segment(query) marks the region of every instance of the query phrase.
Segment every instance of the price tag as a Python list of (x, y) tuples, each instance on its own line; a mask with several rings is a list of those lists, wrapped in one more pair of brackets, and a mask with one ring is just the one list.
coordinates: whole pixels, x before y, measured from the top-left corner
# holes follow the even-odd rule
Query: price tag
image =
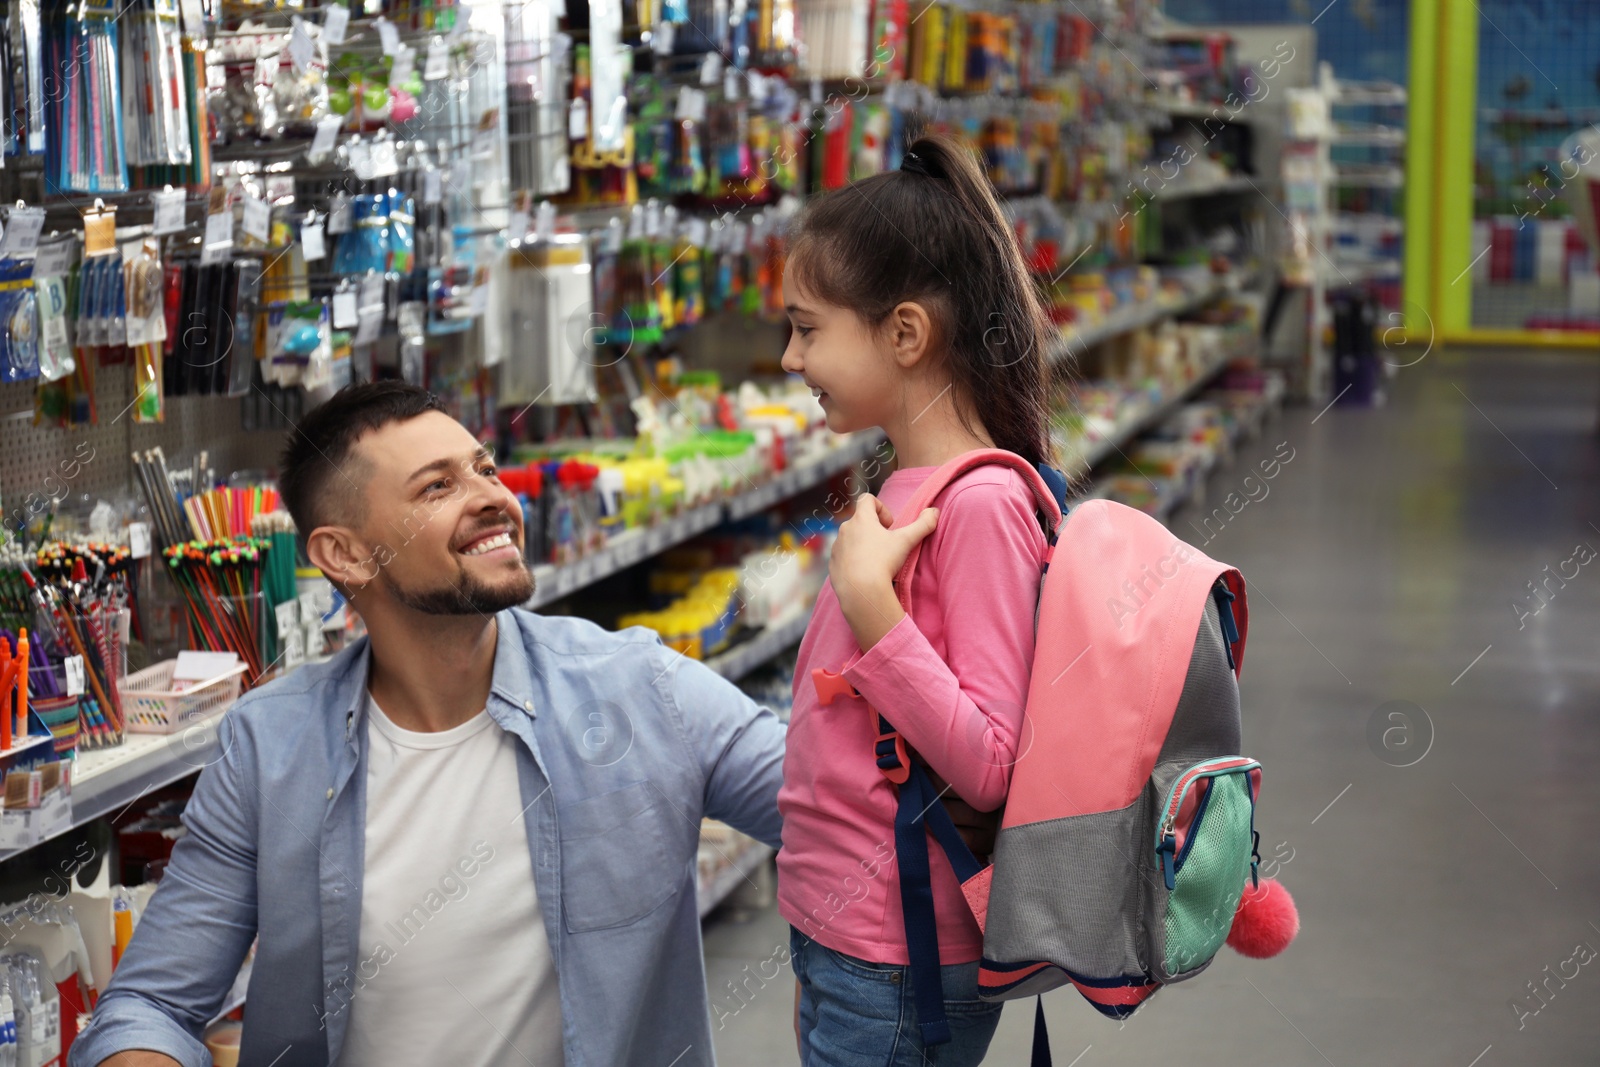
[(302, 19), (294, 17), (288, 45), (288, 50), (294, 69), (298, 72), (303, 72), (309, 67), (314, 49), (314, 45)]
[(231, 253), (234, 241), (233, 232), (233, 217), (231, 209), (225, 208), (221, 211), (207, 216), (201, 258), (202, 265), (210, 265), (226, 261)]
[(332, 199), (327, 225), (327, 233), (332, 236), (350, 231), (352, 222), (352, 209), (350, 200), (344, 193), (339, 193)]
[(307, 154), (308, 160), (314, 163), (319, 162), (330, 154), (334, 147), (337, 135), (343, 122), (343, 116), (329, 114), (319, 120), (312, 142)]
[(380, 37), (383, 55), (393, 56), (398, 52), (401, 46), (399, 32), (396, 26), (386, 19), (380, 17), (376, 24)]
[[(49, 240), (40, 245), (35, 261), (34, 278), (64, 277), (70, 272), (77, 259), (78, 242), (75, 236), (67, 235), (61, 238)], [(60, 317), (52, 316), (50, 321), (61, 322)]]
[(401, 87), (411, 76), (415, 68), (415, 49), (408, 46), (402, 45), (393, 57), (389, 85), (397, 87)]
[(180, 0), (179, 4), (183, 35), (200, 40), (206, 38), (203, 8), (200, 0)]
[(254, 80), (257, 85), (268, 86), (272, 85), (275, 80), (279, 67), (279, 60), (277, 54), (271, 55), (258, 55), (255, 62), (254, 71)]
[(393, 176), (398, 173), (397, 149), (395, 141), (386, 139), (372, 142), (369, 156), (372, 176), (376, 178)]
[(45, 218), (44, 208), (24, 207), (12, 211), (0, 241), (0, 256), (30, 255), (37, 249)]
[(152, 199), (154, 214), (152, 233), (158, 235), (179, 232), (184, 228), (186, 192), (181, 189), (168, 189), (153, 194)]
[(301, 241), (304, 261), (313, 262), (322, 259), (326, 256), (323, 224), (320, 220), (312, 219), (304, 223), (301, 228)]
[(672, 55), (675, 37), (675, 25), (670, 22), (662, 22), (656, 25), (652, 41), (652, 51), (658, 55)]
[(439, 203), (442, 199), (443, 174), (438, 168), (429, 168), (424, 175), (424, 183), (423, 204), (428, 205)]
[(737, 100), (739, 93), (739, 72), (736, 68), (728, 67), (723, 72), (723, 95), (726, 100)]
[(708, 86), (716, 84), (722, 73), (721, 56), (713, 50), (705, 54), (700, 67), (699, 76), (700, 85)]
[(519, 241), (525, 238), (529, 231), (529, 213), (525, 210), (519, 210), (511, 213), (508, 228), (508, 238)]
[(349, 9), (341, 5), (330, 5), (324, 9), (323, 35), (326, 42), (332, 45), (344, 44), (350, 14)]
[(280, 640), (286, 639), (299, 627), (299, 606), (297, 601), (289, 600), (277, 605), (275, 609), (277, 628), (277, 635)]
[(569, 109), (569, 138), (573, 140), (586, 140), (589, 135), (589, 117), (587, 101), (582, 97), (575, 97), (572, 102)]
[(359, 317), (359, 321), (352, 343), (358, 345), (369, 344), (377, 340), (381, 333), (382, 317), (381, 308), (374, 310), (363, 309)]
[(350, 144), (348, 150), (351, 169), (357, 178), (364, 180), (369, 180), (373, 178), (372, 147), (370, 143), (361, 141), (355, 141)]
[(314, 590), (299, 593), (300, 612), (302, 623), (309, 627), (313, 625), (320, 625), (322, 611), (318, 598), (318, 593)]
[(357, 325), (359, 318), (358, 306), (356, 293), (352, 290), (344, 290), (335, 293), (333, 297), (332, 312), (332, 324), (335, 329), (348, 329)]
[(292, 670), (304, 664), (305, 660), (304, 631), (298, 626), (294, 626), (283, 638), (285, 645), (283, 656), (283, 662), (286, 670)]
[(430, 42), (424, 67), (423, 80), (439, 80), (447, 77), (449, 72), (449, 55), (448, 46), (442, 37), (435, 36)]
[(267, 201), (259, 197), (247, 194), (243, 201), (243, 210), (242, 229), (245, 234), (258, 240), (264, 244), (270, 240), (270, 227), (271, 209)]
[(64, 663), (66, 678), (67, 696), (80, 696), (85, 690), (85, 673), (83, 656), (70, 656), (65, 659)]
[(128, 528), (130, 552), (131, 558), (136, 559), (148, 558), (151, 554), (152, 546), (149, 524), (136, 522), (129, 524)]

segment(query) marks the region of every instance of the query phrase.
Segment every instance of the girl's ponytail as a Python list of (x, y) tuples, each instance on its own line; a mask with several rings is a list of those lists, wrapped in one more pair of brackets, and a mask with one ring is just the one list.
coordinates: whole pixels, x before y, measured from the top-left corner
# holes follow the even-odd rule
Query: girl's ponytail
[(826, 196), (802, 212), (792, 240), (789, 265), (801, 286), (827, 303), (852, 309), (868, 324), (878, 327), (898, 303), (913, 299), (927, 306), (946, 345), (960, 415), (970, 425), (981, 425), (995, 444), (1036, 464), (1050, 460), (1046, 368), (1052, 331), (1040, 297), (994, 191), (972, 153), (948, 135), (926, 135), (910, 143), (900, 170), (870, 177)]

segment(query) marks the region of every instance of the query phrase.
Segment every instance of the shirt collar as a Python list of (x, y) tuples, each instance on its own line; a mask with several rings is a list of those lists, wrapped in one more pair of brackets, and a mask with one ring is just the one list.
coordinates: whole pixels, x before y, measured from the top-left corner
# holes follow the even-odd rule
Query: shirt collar
[[(497, 696), (514, 710), (535, 718), (531, 695), (533, 691), (528, 652), (521, 627), (513, 609), (506, 609), (496, 615), (497, 642), (490, 694), (491, 701)], [(368, 681), (371, 668), (371, 647), (369, 638), (363, 637), (353, 651), (355, 661), (351, 665), (349, 675), (356, 683), (346, 694), (345, 736), (347, 741), (354, 742), (357, 729), (363, 724), (367, 706)]]

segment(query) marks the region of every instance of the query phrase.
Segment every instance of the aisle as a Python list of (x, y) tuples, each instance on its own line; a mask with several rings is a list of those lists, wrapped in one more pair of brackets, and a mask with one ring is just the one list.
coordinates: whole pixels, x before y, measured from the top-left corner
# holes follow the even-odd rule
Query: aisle
[[(1581, 542), (1600, 552), (1600, 366), (1592, 357), (1531, 353), (1434, 354), (1393, 381), (1393, 403), (1377, 411), (1292, 409), (1210, 481), (1213, 507), (1232, 489), (1258, 498), (1222, 522), (1186, 508), (1174, 526), (1212, 555), (1239, 565), (1251, 581), (1252, 626), (1244, 679), (1246, 750), (1265, 762), (1260, 849), (1299, 898), (1304, 926), (1298, 943), (1277, 961), (1248, 961), (1225, 950), (1208, 975), (1165, 992), (1120, 1029), (1065, 991), (1046, 997), (1058, 1065), (1171, 1063), (1289, 1067), (1376, 1065), (1505, 1067), (1594, 1063), (1594, 1020), (1600, 1016), (1600, 792), (1600, 562), (1574, 550)], [(718, 1058), (729, 1067), (794, 1063), (791, 975), (761, 984), (788, 929), (770, 908), (739, 924), (712, 918), (705, 935)], [(987, 1063), (1026, 1065), (1032, 1010), (1009, 1007)], [(1383, 748), (1384, 717), (1368, 742), (1374, 711), (1392, 700), (1416, 704), (1411, 748), (1400, 728)], [(1282, 443), (1294, 456), (1264, 488), (1243, 478)], [(1544, 600), (1532, 598), (1528, 582), (1547, 582)], [(724, 983), (745, 982), (742, 1001)]]

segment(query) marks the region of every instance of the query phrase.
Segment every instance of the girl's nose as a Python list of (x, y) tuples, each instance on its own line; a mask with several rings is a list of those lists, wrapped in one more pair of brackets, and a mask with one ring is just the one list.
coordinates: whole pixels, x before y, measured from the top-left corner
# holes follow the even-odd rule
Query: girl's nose
[(787, 346), (781, 359), (780, 364), (786, 372), (798, 374), (803, 373), (804, 363), (791, 339), (791, 343)]

